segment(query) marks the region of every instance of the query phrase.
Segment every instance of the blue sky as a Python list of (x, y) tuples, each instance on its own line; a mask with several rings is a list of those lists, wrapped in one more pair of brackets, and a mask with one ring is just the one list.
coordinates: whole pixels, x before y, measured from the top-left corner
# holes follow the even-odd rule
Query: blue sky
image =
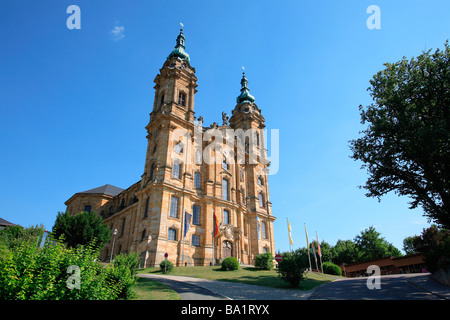
[[(357, 188), (366, 181), (366, 173), (350, 157), (349, 140), (356, 138), (361, 128), (358, 106), (371, 103), (367, 89), (371, 78), (386, 63), (418, 55), (424, 50), (442, 48), (450, 33), (450, 1), (383, 1), (379, 0), (315, 1), (216, 0), (212, 1), (62, 0), (1, 0), (0, 5), (0, 148), (0, 199), (2, 206), (0, 217), (25, 226), (43, 223), (50, 230), (59, 211), (65, 211), (64, 202), (74, 193), (107, 184), (125, 188), (138, 181), (143, 172), (147, 140), (145, 128), (154, 98), (153, 80), (174, 46), (180, 22), (185, 25), (186, 47), (198, 78), (195, 111), (197, 116), (204, 115), (206, 124), (221, 120), (221, 111), (231, 113), (240, 90), (241, 66), (245, 66), (250, 89), (265, 118), (268, 129), (280, 129), (280, 166), (278, 174), (270, 176), (270, 198), (276, 221), (274, 226), (276, 249), (289, 250), (286, 217), (290, 221), (295, 248), (305, 246), (304, 223), (311, 239), (318, 232), (320, 239), (334, 245), (338, 239), (352, 239), (363, 230), (373, 225), (386, 239), (401, 250), (404, 237), (420, 233), (428, 224), (421, 209), (408, 210), (408, 198), (389, 195), (378, 200), (364, 197), (364, 191)], [(66, 8), (77, 4), (81, 10), (81, 30), (68, 30)], [(376, 4), (381, 10), (381, 29), (369, 30), (366, 25), (368, 6)]]

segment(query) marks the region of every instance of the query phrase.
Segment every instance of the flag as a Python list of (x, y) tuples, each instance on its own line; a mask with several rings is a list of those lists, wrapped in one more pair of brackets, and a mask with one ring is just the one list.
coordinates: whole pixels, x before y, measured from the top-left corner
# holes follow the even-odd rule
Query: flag
[(310, 246), (314, 259), (316, 259), (314, 247), (313, 242), (310, 244)]
[(214, 238), (216, 238), (217, 237), (219, 233), (219, 229), (216, 215), (215, 214), (215, 210), (213, 214), (214, 219), (213, 224), (214, 222), (214, 227), (213, 225), (214, 231)]
[(287, 219), (287, 223), (289, 235), (289, 241), (290, 245), (294, 245), (291, 235), (291, 227), (288, 220)]
[(192, 215), (190, 214), (186, 211), (185, 212), (184, 229), (184, 233), (183, 238), (185, 237), (189, 229), (190, 223), (190, 222)]

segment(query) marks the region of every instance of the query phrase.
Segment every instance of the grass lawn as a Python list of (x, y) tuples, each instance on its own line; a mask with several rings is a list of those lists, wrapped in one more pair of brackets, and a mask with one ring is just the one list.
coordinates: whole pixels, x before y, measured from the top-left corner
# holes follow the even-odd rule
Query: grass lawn
[(174, 291), (165, 285), (147, 278), (138, 278), (137, 285), (133, 289), (137, 296), (132, 300), (181, 300), (181, 297)]
[[(252, 267), (240, 267), (239, 270), (233, 271), (221, 271), (219, 266), (212, 267), (208, 266), (203, 267), (197, 266), (199, 267), (176, 267), (168, 274), (178, 276), (188, 276), (213, 280), (225, 281), (243, 283), (276, 288), (300, 290), (307, 291), (319, 285), (335, 280), (340, 277), (314, 273), (307, 273), (305, 280), (301, 281), (298, 288), (291, 288), (288, 283), (279, 278), (276, 270), (262, 270)], [(138, 273), (145, 273), (162, 274), (159, 268), (146, 268), (138, 271)]]

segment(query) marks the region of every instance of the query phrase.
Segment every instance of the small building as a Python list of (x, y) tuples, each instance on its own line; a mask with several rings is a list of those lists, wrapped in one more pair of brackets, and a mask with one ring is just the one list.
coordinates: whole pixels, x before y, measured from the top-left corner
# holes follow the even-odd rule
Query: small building
[(11, 226), (15, 226), (16, 225), (2, 218), (0, 218), (0, 230), (2, 230), (6, 228), (7, 227)]
[(379, 267), (382, 275), (396, 274), (409, 273), (421, 273), (426, 267), (423, 258), (423, 254), (414, 254), (412, 255), (408, 255), (401, 257), (396, 258), (391, 256), (359, 263), (353, 264), (344, 264), (340, 266), (343, 273), (346, 277), (355, 277), (368, 276), (367, 272), (367, 268), (372, 265), (375, 265)]

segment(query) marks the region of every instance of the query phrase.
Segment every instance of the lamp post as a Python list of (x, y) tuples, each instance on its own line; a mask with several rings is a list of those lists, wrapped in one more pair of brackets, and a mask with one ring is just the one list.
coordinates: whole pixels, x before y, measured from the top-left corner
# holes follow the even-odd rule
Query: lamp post
[(113, 235), (114, 236), (113, 238), (112, 251), (111, 249), (110, 263), (112, 260), (114, 250), (115, 238), (118, 232), (117, 227), (115, 230), (114, 228)]

